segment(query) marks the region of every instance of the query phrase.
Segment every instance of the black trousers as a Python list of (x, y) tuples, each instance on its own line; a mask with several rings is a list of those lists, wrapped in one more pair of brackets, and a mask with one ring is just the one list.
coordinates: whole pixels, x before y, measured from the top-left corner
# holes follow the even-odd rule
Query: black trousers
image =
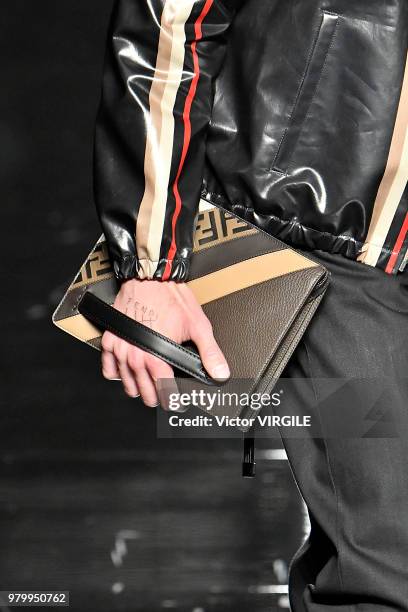
[[(335, 256), (317, 252), (316, 257), (332, 271), (331, 286), (303, 341), (286, 369), (284, 376), (291, 377), (294, 385), (290, 400), (292, 409), (298, 414), (307, 414), (309, 406), (304, 393), (296, 394), (296, 380), (312, 378), (315, 401), (322, 394), (325, 380), (337, 378), (360, 381), (355, 409), (356, 431), (359, 431), (360, 407), (368, 412), (368, 422), (376, 423), (368, 409), (372, 406), (385, 433), (379, 427), (378, 434), (354, 437), (332, 434), (328, 437), (283, 438), (293, 473), (309, 511), (311, 526), (310, 536), (292, 561), (289, 581), (290, 601), (293, 612), (369, 612), (408, 611), (408, 437), (406, 423), (408, 408), (408, 275), (389, 276), (380, 270)], [(354, 403), (349, 398), (342, 408), (348, 419), (353, 419)], [(329, 403), (323, 403), (319, 415), (326, 420)], [(378, 398), (378, 382), (385, 392)]]

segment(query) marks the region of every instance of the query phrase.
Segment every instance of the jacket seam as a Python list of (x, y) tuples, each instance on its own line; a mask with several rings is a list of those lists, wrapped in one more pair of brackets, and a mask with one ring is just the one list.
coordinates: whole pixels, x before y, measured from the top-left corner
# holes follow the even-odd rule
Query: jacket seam
[[(288, 173), (293, 163), (293, 158), (296, 152), (296, 148), (301, 138), (304, 128), (305, 123), (311, 118), (313, 105), (317, 95), (323, 76), (326, 72), (327, 66), (327, 61), (333, 48), (336, 38), (338, 34), (338, 27), (340, 22), (338, 14), (337, 18), (331, 38), (330, 43), (325, 55), (323, 65), (319, 75), (319, 79), (317, 82), (312, 98), (309, 103), (306, 115), (303, 120), (299, 127), (299, 131), (295, 146), (292, 151), (291, 155), (286, 165)], [(325, 12), (323, 10), (323, 15)]]
[(298, 145), (302, 135), (304, 128), (305, 123), (311, 118), (312, 114), (312, 108), (317, 96), (319, 89), (323, 76), (326, 72), (327, 68), (327, 62), (329, 57), (331, 53), (338, 34), (339, 18), (337, 14), (337, 18), (331, 38), (330, 44), (325, 55), (324, 61), (312, 98), (309, 103), (307, 112), (299, 128), (299, 132), (295, 146), (287, 163), (287, 172), (293, 164), (293, 158), (295, 155), (296, 146)]
[(233, 11), (226, 6), (222, 0), (216, 0), (216, 3), (219, 7), (226, 15), (226, 16), (231, 17), (234, 15)]
[(296, 92), (295, 97), (285, 129), (280, 140), (274, 157), (271, 166), (267, 169), (270, 171), (276, 171), (283, 174), (286, 172), (275, 165), (285, 139), (290, 128), (293, 116), (298, 104), (312, 59), (313, 55), (318, 43), (319, 37), (322, 27), (323, 19), (323, 15), (326, 11), (322, 10), (322, 17), (319, 25), (316, 29), (315, 35), (308, 54), (305, 67)]

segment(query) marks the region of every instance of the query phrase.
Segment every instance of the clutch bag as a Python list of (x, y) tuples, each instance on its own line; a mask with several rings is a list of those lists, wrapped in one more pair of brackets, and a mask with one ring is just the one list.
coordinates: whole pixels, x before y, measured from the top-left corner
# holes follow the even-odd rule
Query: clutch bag
[[(235, 380), (246, 381), (243, 385), (248, 393), (270, 393), (310, 322), (328, 286), (329, 273), (323, 266), (286, 245), (282, 242), (227, 211), (207, 205), (198, 215), (188, 284), (212, 324), (215, 337), (230, 366), (231, 379), (223, 386), (227, 389)], [(205, 372), (197, 351), (192, 346), (178, 345), (146, 326), (133, 320), (112, 307), (119, 285), (113, 273), (106, 242), (102, 234), (79, 270), (53, 315), (55, 325), (75, 338), (96, 349), (100, 349), (102, 332), (108, 329), (132, 343), (164, 359), (176, 369), (179, 382), (192, 381), (198, 385), (220, 385)], [(214, 406), (214, 414), (231, 417), (244, 416), (247, 411), (243, 406)]]

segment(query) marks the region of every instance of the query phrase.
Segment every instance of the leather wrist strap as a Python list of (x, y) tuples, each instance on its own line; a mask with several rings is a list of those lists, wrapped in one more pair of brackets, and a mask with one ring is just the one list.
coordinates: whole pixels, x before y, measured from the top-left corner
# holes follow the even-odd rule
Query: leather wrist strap
[(156, 356), (189, 375), (209, 385), (219, 385), (223, 383), (213, 379), (206, 373), (199, 355), (196, 351), (187, 348), (177, 343), (122, 313), (88, 291), (83, 296), (78, 307), (79, 312), (94, 323), (101, 329), (110, 331), (130, 343)]

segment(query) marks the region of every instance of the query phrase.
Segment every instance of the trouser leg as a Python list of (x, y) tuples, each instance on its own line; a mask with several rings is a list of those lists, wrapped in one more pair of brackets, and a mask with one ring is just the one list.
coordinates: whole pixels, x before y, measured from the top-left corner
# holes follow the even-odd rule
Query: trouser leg
[[(369, 410), (376, 397), (373, 390), (382, 379), (387, 391), (377, 398), (373, 413), (394, 419), (394, 434), (379, 437), (369, 421), (365, 437), (335, 436), (316, 438), (285, 438), (284, 442), (293, 473), (309, 510), (311, 525), (310, 536), (292, 562), (290, 574), (290, 599), (293, 612), (351, 611), (370, 612), (408, 611), (408, 446), (406, 429), (408, 360), (408, 290), (406, 277), (390, 278), (381, 271), (339, 258), (319, 254), (319, 258), (331, 269), (333, 275), (330, 289), (302, 343), (284, 374), (292, 380), (291, 411), (308, 415), (308, 407), (303, 395), (296, 392), (296, 380), (311, 376), (315, 398), (319, 403), (325, 392), (325, 378), (366, 379), (358, 385), (359, 398), (356, 402), (356, 428), (361, 425), (361, 408)], [(321, 403), (319, 413), (323, 426), (330, 415), (330, 401)], [(353, 415), (349, 399), (343, 408), (349, 420)], [(287, 400), (280, 408), (284, 413)]]

